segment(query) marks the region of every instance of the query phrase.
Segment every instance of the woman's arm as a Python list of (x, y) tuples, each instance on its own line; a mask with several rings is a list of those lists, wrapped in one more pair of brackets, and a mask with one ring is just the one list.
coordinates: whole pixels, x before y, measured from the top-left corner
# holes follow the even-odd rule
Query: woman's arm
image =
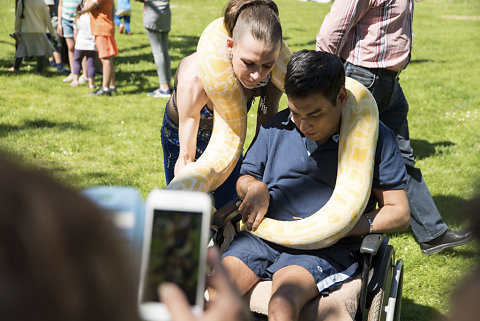
[(197, 60), (196, 53), (195, 53), (181, 60), (178, 68), (176, 77), (177, 81), (176, 96), (176, 104), (178, 108), (179, 122), (179, 136), (180, 150), (178, 159), (175, 168), (175, 175), (186, 165), (195, 160), (197, 135), (199, 126), (201, 108), (207, 104), (209, 100), (201, 82), (197, 75)]
[(278, 112), (279, 106), (279, 102), (283, 92), (279, 89), (271, 82), (267, 85), (266, 114), (259, 108), (257, 114), (256, 134), (259, 132), (260, 126), (272, 116)]

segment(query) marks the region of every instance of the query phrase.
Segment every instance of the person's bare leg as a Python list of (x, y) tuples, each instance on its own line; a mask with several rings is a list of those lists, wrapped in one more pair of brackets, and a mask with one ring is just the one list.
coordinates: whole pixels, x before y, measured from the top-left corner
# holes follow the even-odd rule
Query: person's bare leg
[(101, 58), (103, 75), (102, 84), (103, 88), (109, 88), (111, 81), (113, 65), (113, 60), (112, 56), (107, 58)]
[(315, 297), (319, 294), (314, 278), (307, 270), (302, 267), (295, 265), (290, 265), (279, 270), (273, 275), (272, 284), (272, 294), (268, 308), (268, 312), (269, 320), (279, 321), (288, 320), (290, 321), (298, 319), (300, 311), (305, 304), (307, 302)]
[(69, 67), (70, 67), (71, 72), (73, 72), (74, 56), (74, 50), (75, 42), (73, 38), (65, 38), (68, 50)]
[(115, 73), (114, 62), (114, 58), (112, 57), (110, 57), (111, 64), (110, 77), (109, 87), (112, 88), (116, 87), (115, 86)]
[(259, 279), (256, 275), (244, 262), (237, 258), (232, 256), (226, 256), (222, 261), (222, 263), (228, 272), (233, 282), (237, 287), (242, 295), (248, 292), (259, 280)]

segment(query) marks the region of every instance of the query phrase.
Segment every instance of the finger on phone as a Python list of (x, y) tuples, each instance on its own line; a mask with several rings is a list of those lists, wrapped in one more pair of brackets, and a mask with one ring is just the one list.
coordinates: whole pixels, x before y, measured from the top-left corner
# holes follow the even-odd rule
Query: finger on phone
[(179, 287), (174, 284), (170, 283), (162, 283), (158, 288), (158, 293), (160, 297), (162, 302), (166, 305), (172, 317), (172, 321), (184, 321), (195, 320), (191, 310), (190, 304), (189, 304), (185, 295)]

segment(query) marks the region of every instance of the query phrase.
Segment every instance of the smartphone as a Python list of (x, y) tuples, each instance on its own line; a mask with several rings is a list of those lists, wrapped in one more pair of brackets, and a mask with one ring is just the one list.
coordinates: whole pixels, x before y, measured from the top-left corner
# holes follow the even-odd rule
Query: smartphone
[(170, 316), (166, 308), (160, 301), (157, 291), (158, 285), (164, 282), (172, 282), (177, 284), (185, 293), (194, 313), (200, 313), (203, 309), (205, 287), (206, 265), (206, 253), (208, 244), (210, 220), (212, 208), (212, 200), (208, 194), (201, 192), (165, 190), (155, 189), (147, 196), (146, 205), (145, 229), (142, 255), (141, 272), (141, 281), (139, 289), (139, 311), (142, 319), (148, 321), (157, 321), (169, 320)]

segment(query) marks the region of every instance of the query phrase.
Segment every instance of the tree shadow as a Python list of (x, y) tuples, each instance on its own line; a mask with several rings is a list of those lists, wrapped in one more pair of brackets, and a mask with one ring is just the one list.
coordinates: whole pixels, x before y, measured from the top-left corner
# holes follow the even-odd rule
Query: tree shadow
[(24, 121), (23, 125), (0, 124), (0, 137), (6, 137), (10, 133), (24, 130), (39, 129), (46, 129), (57, 128), (61, 130), (87, 130), (87, 127), (78, 123), (68, 122), (55, 122), (45, 119), (38, 119), (36, 120), (30, 120)]
[(469, 219), (467, 212), (467, 208), (470, 201), (463, 199), (456, 196), (446, 195), (437, 195), (433, 197), (434, 201), (446, 224), (451, 225), (462, 225), (466, 223)]
[(446, 319), (444, 315), (443, 315), (432, 307), (421, 305), (416, 303), (410, 299), (403, 297), (401, 303), (401, 320), (406, 321), (428, 320), (435, 321), (441, 321)]
[(421, 160), (434, 155), (440, 155), (443, 153), (443, 149), (456, 145), (449, 141), (443, 141), (439, 142), (431, 143), (425, 140), (421, 140), (415, 139), (416, 140), (411, 140), (411, 144), (413, 148), (416, 161), (417, 160)]
[[(137, 46), (129, 47), (122, 49), (123, 54), (115, 58), (115, 64), (119, 66), (116, 72), (116, 79), (119, 81), (126, 81), (129, 86), (133, 86), (135, 88), (128, 90), (122, 90), (121, 95), (136, 94), (152, 90), (158, 87), (156, 83), (152, 85), (151, 77), (156, 77), (157, 73), (152, 52), (149, 49), (151, 45), (147, 42), (146, 44)], [(199, 38), (198, 36), (180, 35), (169, 35), (169, 50), (171, 61), (177, 61), (195, 52)], [(151, 64), (152, 68), (148, 70), (134, 71), (123, 71), (121, 67), (123, 65), (136, 64), (141, 61), (146, 62)], [(171, 72), (173, 76), (176, 72), (176, 68), (172, 68)], [(135, 53), (142, 50), (147, 50), (147, 52), (136, 54)], [(176, 50), (171, 50), (173, 48)]]

